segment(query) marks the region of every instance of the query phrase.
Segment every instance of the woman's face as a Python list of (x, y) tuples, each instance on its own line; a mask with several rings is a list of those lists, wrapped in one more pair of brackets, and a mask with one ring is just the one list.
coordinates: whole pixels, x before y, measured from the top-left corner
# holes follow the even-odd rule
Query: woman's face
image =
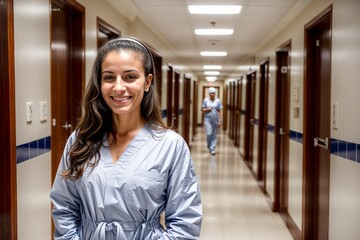
[(130, 116), (134, 114), (140, 114), (141, 103), (144, 95), (144, 91), (148, 91), (152, 80), (152, 76), (150, 73), (146, 78), (144, 75), (144, 70), (142, 61), (138, 58), (138, 53), (130, 50), (126, 51), (112, 51), (106, 56), (102, 64), (101, 92), (105, 101), (114, 114), (121, 115), (125, 115), (130, 114)]

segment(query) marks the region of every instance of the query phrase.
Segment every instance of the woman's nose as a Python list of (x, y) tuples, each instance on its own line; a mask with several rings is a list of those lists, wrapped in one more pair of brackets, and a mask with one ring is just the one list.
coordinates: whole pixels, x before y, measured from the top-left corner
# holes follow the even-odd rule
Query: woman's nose
[(117, 80), (116, 78), (115, 84), (113, 88), (114, 91), (125, 91), (126, 88), (125, 83), (121, 78), (120, 76), (117, 76)]

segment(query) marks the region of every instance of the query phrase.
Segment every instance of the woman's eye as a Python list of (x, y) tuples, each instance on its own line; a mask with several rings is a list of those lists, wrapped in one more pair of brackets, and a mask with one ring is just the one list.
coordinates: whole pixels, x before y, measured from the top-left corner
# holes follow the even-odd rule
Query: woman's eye
[(125, 79), (129, 80), (133, 80), (137, 79), (137, 76), (133, 75), (128, 75), (124, 77), (126, 78)]
[(110, 75), (104, 75), (103, 78), (103, 80), (108, 81), (114, 79), (114, 76)]

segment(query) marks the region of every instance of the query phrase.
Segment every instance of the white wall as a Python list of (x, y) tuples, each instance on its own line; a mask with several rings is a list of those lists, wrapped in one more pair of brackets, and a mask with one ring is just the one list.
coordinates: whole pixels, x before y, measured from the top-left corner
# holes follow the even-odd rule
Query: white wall
[[(40, 101), (47, 101), (50, 110), (50, 41), (49, 0), (14, 0), (15, 73), (16, 117), (16, 145), (20, 145), (42, 139), (50, 135), (50, 119), (45, 122), (40, 122)], [(17, 167), (17, 193), (18, 239), (50, 239), (51, 231), (50, 205), (49, 196), (51, 185), (51, 161), (49, 152), (29, 160), (18, 164)], [(33, 102), (34, 106), (34, 118), (31, 123), (27, 124), (26, 119), (26, 102)], [(31, 151), (38, 151), (37, 147), (32, 146)], [(34, 156), (38, 154), (33, 152)]]

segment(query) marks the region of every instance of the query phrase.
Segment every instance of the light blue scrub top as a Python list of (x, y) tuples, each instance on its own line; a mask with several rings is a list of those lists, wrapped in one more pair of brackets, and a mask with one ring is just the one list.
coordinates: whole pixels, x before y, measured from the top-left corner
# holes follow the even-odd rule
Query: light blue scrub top
[[(153, 136), (146, 125), (136, 136), (116, 163), (113, 163), (106, 137), (100, 150), (100, 160), (97, 166), (91, 172), (91, 168), (86, 169), (83, 175), (78, 180), (63, 179), (57, 173), (50, 196), (53, 204), (52, 214), (55, 225), (54, 239), (72, 239), (111, 240), (136, 239), (140, 240), (151, 239), (198, 239), (200, 234), (202, 215), (202, 208), (198, 180), (195, 174), (193, 163), (187, 145), (181, 136), (170, 130)], [(74, 132), (68, 140), (58, 169), (58, 173), (66, 169), (68, 159), (67, 154), (76, 137)], [(165, 210), (165, 218), (166, 230), (163, 229), (159, 222), (159, 216)]]
[(218, 123), (218, 111), (220, 111), (223, 107), (223, 106), (219, 98), (215, 98), (213, 101), (209, 98), (205, 98), (202, 103), (202, 108), (211, 108), (211, 111), (209, 112), (205, 112), (204, 116), (204, 120), (206, 120), (213, 124), (217, 125)]

